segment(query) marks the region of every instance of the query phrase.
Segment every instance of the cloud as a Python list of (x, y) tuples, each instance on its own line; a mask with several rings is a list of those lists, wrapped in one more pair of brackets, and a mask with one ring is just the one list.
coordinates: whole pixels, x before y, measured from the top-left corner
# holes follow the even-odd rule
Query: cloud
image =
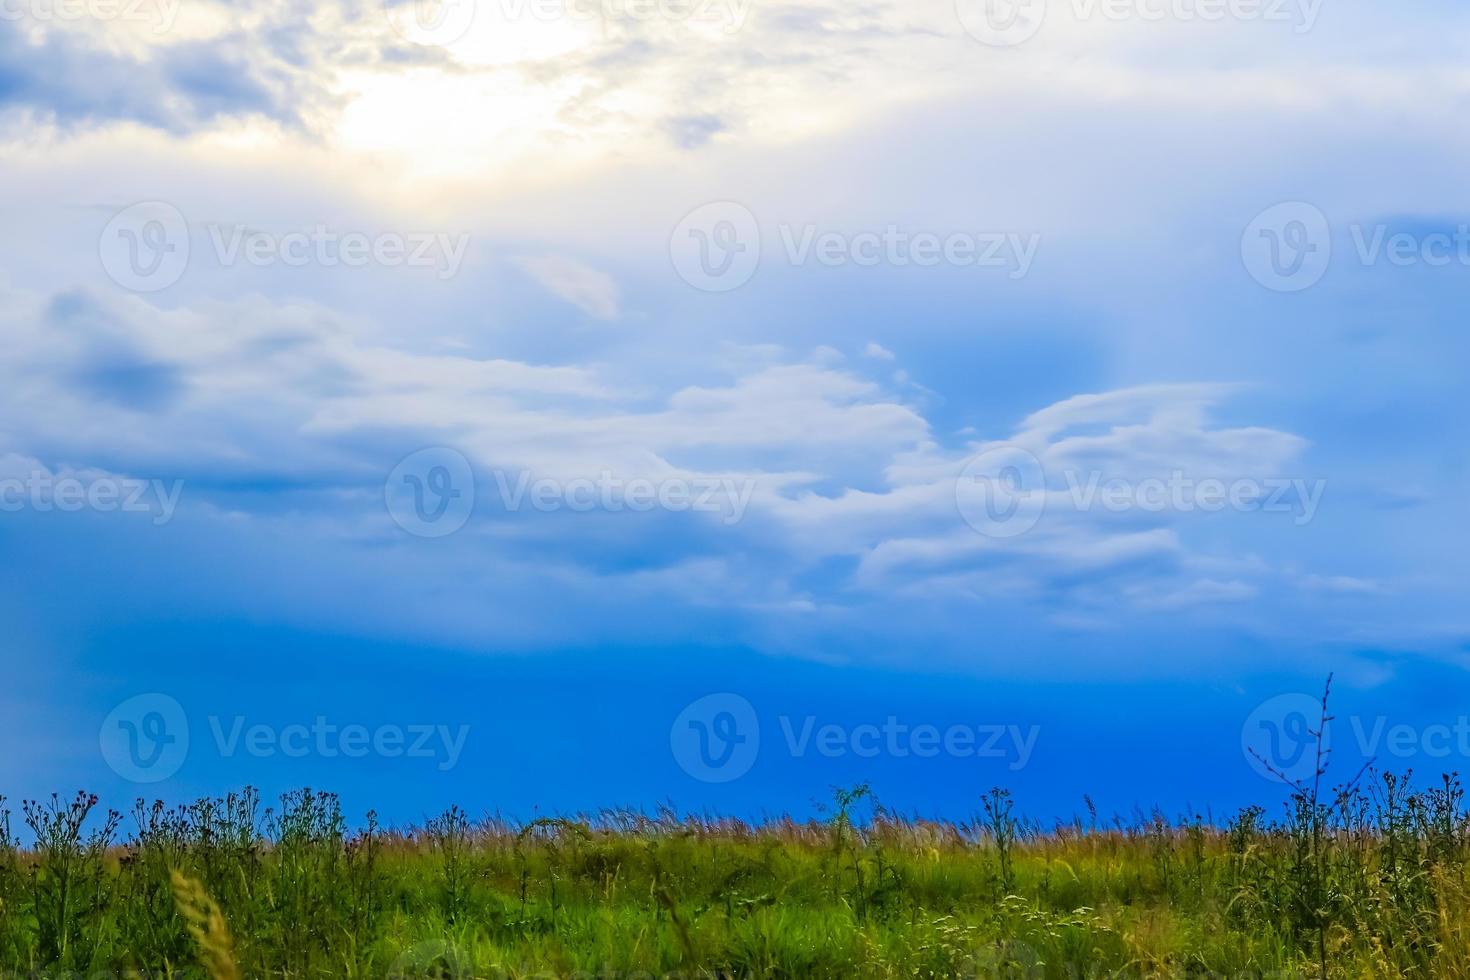
[[(288, 514), (300, 532), (322, 540), (324, 561), (346, 541), (402, 542), (402, 534), (382, 510), (383, 481), (401, 459), (423, 446), (448, 445), (467, 455), (477, 473), (478, 520), (454, 539), (454, 552), (467, 562), (482, 552), (530, 577), (548, 576), (640, 595), (667, 585), (679, 601), (692, 601), (678, 570), (699, 567), (701, 580), (724, 576), (723, 585), (699, 590), (698, 608), (742, 608), (772, 621), (850, 603), (855, 598), (1029, 603), (1055, 617), (1175, 615), (1252, 598), (1270, 575), (1203, 530), (1213, 517), (1193, 510), (1109, 509), (1080, 499), (1065, 475), (1075, 466), (1133, 483), (1182, 472), (1193, 479), (1267, 476), (1288, 471), (1307, 443), (1296, 435), (1265, 427), (1219, 425), (1212, 419), (1241, 389), (1220, 383), (1152, 385), (1070, 397), (1032, 413), (997, 439), (947, 445), (916, 406), (821, 349), (805, 360), (772, 349), (711, 353), (706, 368), (724, 379), (667, 388), (627, 387), (598, 365), (551, 366), (368, 342), (327, 309), (250, 299), (167, 311), (138, 298), (118, 302), (82, 292), (43, 297), (11, 289), (1, 325), (13, 342), (0, 359), (0, 399), (12, 451), (68, 464), (187, 480), (186, 510), (281, 529)], [(968, 460), (1001, 445), (1025, 446), (1047, 471), (1045, 514), (1032, 530), (1013, 538), (989, 538), (965, 522), (956, 491)], [(630, 512), (621, 499), (578, 512), (513, 505), (506, 488), (542, 480), (590, 485), (607, 479), (711, 486), (717, 502), (744, 498), (738, 507)], [(37, 366), (86, 363), (124, 336), (129, 344), (112, 377), (54, 374)], [(123, 424), (120, 404), (146, 414), (146, 424)], [(1220, 520), (1262, 522), (1262, 514), (1226, 514)], [(455, 612), (455, 622), (478, 621), (468, 604)]]
[[(470, 633), (493, 618), (477, 604), (497, 580), (525, 583), (505, 609), (536, 642), (606, 640), (655, 608), (699, 609), (768, 649), (837, 648), (879, 631), (899, 642), (927, 630), (961, 639), (975, 624), (1210, 622), (1226, 610), (1243, 631), (1401, 634), (1407, 620), (1453, 629), (1461, 560), (1443, 545), (1464, 522), (1446, 505), (1465, 425), (1442, 408), (1464, 393), (1458, 287), (1405, 278), (1339, 292), (1332, 278), (1288, 305), (1262, 293), (1239, 269), (1239, 229), (1263, 206), (1308, 188), (1333, 218), (1466, 212), (1443, 119), (1467, 86), (1452, 44), (1354, 8), (1337, 8), (1304, 38), (1263, 25), (1056, 23), (1023, 49), (994, 53), (964, 35), (948, 2), (844, 6), (826, 1), (755, 10), (737, 34), (682, 21), (488, 23), (446, 49), (411, 44), (393, 31), (377, 2), (186, 4), (173, 32), (141, 37), (104, 25), (0, 24), (0, 103), (7, 107), (3, 203), (12, 219), (3, 264), (26, 289), (0, 289), (0, 445), (47, 462), (188, 478), (199, 538), (248, 549), (221, 527), (311, 552), (315, 575), (352, 581), (412, 566), (406, 589)], [(452, 283), (361, 270), (213, 267), (199, 250), (185, 280), (151, 301), (118, 293), (96, 267), (97, 234), (107, 215), (136, 200), (175, 200), (192, 223), (229, 219), (255, 227), (472, 230), (477, 245)], [(1042, 257), (1024, 282), (998, 284), (966, 270), (791, 268), (770, 248), (749, 286), (717, 298), (687, 290), (668, 269), (669, 230), (691, 209), (714, 199), (744, 202), (766, 230), (785, 221), (844, 231), (1042, 231)], [(574, 481), (610, 470), (625, 478), (753, 481), (741, 523), (701, 514), (545, 514), (499, 510), (494, 473)], [(400, 458), (429, 444), (458, 447), (481, 472), (482, 518), (432, 555), (415, 550), (383, 512), (383, 480)], [(1192, 479), (1332, 478), (1328, 502), (1309, 528), (1265, 514), (1102, 506), (1107, 482), (1169, 481), (1176, 471)], [(1015, 539), (989, 539), (962, 520), (955, 487), (968, 459), (1001, 445), (1034, 453), (1048, 476), (1043, 520)], [(1373, 188), (1322, 178), (1341, 157), (1411, 175)], [(538, 589), (596, 611), (582, 633)], [(597, 321), (638, 320), (638, 330), (586, 330), (575, 311)], [(429, 615), (405, 612), (394, 628), (430, 630)]]
[[(1051, 604), (1165, 610), (1244, 597), (1237, 585), (1179, 583), (1223, 555), (1191, 547), (1189, 528), (1206, 522), (1226, 508), (1201, 506), (1191, 495), (1202, 481), (1259, 483), (1278, 476), (1301, 454), (1306, 441), (1288, 433), (1257, 427), (1217, 427), (1210, 422), (1211, 411), (1238, 390), (1228, 384), (1152, 385), (1073, 397), (1033, 413), (1009, 436), (951, 452), (929, 444), (896, 457), (887, 469), (888, 492), (847, 491), (832, 497), (806, 495), (780, 509), (795, 539), (859, 555), (857, 578), (866, 588), (913, 587), (924, 581), (947, 591), (966, 587), (973, 595), (998, 590)], [(957, 495), (966, 462), (1000, 452), (1023, 452), (1037, 463), (1039, 517), (1025, 533), (993, 535), (957, 519), (965, 504)], [(1124, 496), (1118, 505), (1086, 492), (1087, 485), (1127, 488), (1178, 486), (1183, 496), (1154, 508), (1143, 494)], [(1226, 513), (1224, 519), (1262, 516)]]
[(612, 277), (567, 256), (554, 254), (519, 258), (518, 262), (534, 279), (549, 291), (596, 319), (615, 320), (620, 316), (620, 291), (616, 282)]
[(677, 145), (685, 149), (692, 149), (700, 147), (726, 128), (725, 122), (717, 116), (708, 114), (675, 118), (669, 121), (668, 128), (671, 135)]
[(120, 122), (138, 123), (180, 135), (210, 125), (226, 117), (260, 116), (293, 128), (303, 124), (302, 112), (311, 104), (308, 81), (302, 74), (263, 55), (262, 50), (237, 41), (187, 42), (164, 47), (144, 56), (119, 53), (92, 45), (85, 35), (64, 31), (46, 31), (30, 39), (23, 35), (17, 22), (0, 19), (0, 107), (29, 110), (42, 120), (50, 120), (66, 128)]

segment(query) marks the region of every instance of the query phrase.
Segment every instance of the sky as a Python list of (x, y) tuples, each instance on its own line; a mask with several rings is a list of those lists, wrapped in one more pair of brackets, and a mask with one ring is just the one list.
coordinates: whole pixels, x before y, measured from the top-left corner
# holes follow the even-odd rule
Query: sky
[(998, 785), (1033, 815), (1228, 812), (1251, 801), (1276, 806), (1308, 760), (1330, 674), (1332, 774), (1347, 779), (1365, 763), (1432, 776), (1470, 759), (1466, 523), (1470, 187), (1466, 183), (1470, 9), (1418, 0), (1386, 8), (1356, 0), (913, 0), (907, 3), (745, 0), (2, 0), (0, 26), (0, 603), (7, 681), (0, 689), (0, 792), (12, 800), (86, 788), (110, 803), (307, 786), (341, 792), (348, 812), (416, 822), (450, 804), (516, 816), (656, 805), (745, 816), (817, 813), (834, 788), (867, 782), (890, 808), (963, 820)]

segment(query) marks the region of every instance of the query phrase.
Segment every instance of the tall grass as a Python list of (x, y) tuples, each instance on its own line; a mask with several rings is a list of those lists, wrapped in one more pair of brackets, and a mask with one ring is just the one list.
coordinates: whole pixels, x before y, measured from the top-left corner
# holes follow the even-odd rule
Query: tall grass
[(253, 790), (179, 807), (138, 801), (127, 820), (88, 795), (22, 804), (23, 841), (0, 797), (0, 976), (279, 978), (552, 977), (822, 978), (1361, 977), (1470, 978), (1470, 811), (1457, 773), (1418, 786), (1409, 774), (1364, 772), (1329, 788), (1324, 694), (1315, 774), (1289, 786), (1289, 798), (1278, 817), (1252, 805), (1221, 825), (1197, 815), (1102, 819), (1088, 799), (1088, 817), (1045, 828), (1017, 818), (1011, 794), (998, 788), (983, 796), (974, 821), (947, 823), (906, 818), (884, 807), (865, 786), (835, 792), (829, 818), (761, 823), (620, 810), (517, 824), (452, 809), (422, 827), (383, 830), (372, 815), (350, 830), (333, 795), (302, 789), (267, 807)]
[(452, 810), (421, 828), (383, 830), (371, 819), (349, 832), (334, 796), (301, 790), (266, 808), (252, 791), (175, 808), (139, 803), (127, 822), (86, 796), (23, 806), (30, 839), (22, 845), (0, 804), (0, 972), (38, 976), (387, 977), (1162, 977), (1373, 976), (1470, 977), (1470, 822), (1458, 776), (1415, 789), (1406, 776), (1372, 775), (1321, 800), (1297, 792), (1276, 820), (1252, 806), (1218, 828), (1196, 817), (1170, 821), (1158, 814), (1039, 827), (1018, 821), (1003, 790), (986, 795), (974, 823), (910, 820), (885, 809), (863, 788), (838, 793), (829, 819), (764, 823), (619, 811), (516, 825)]

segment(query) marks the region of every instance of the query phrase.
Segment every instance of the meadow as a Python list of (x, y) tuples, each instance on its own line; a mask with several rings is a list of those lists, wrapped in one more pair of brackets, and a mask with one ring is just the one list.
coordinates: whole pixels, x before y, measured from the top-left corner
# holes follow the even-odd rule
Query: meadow
[(350, 828), (334, 796), (303, 789), (267, 806), (254, 790), (176, 807), (139, 801), (126, 818), (89, 796), (23, 803), (17, 820), (0, 810), (0, 975), (49, 977), (538, 978), (1357, 977), (1470, 977), (1470, 819), (1459, 778), (1452, 773), (1417, 787), (1409, 777), (1368, 771), (1330, 789), (1321, 755), (1316, 780), (1289, 786), (1276, 813), (1252, 806), (1223, 821), (1142, 812), (1126, 819), (1094, 813), (1047, 827), (1018, 819), (1016, 803), (1005, 789), (981, 794), (973, 821), (949, 823), (906, 818), (888, 809), (864, 787), (837, 791), (819, 819), (749, 822), (658, 812), (615, 811), (519, 824), (451, 810), (421, 826), (385, 830), (372, 815)]

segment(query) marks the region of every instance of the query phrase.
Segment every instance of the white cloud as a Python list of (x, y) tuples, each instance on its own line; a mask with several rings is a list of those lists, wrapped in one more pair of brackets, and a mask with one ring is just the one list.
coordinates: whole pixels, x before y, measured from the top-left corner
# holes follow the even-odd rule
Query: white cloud
[[(1359, 579), (1275, 567), (1254, 551), (1261, 539), (1308, 534), (1267, 514), (1123, 510), (1081, 504), (1064, 476), (1072, 466), (1134, 483), (1180, 471), (1195, 479), (1298, 475), (1306, 441), (1281, 429), (1217, 422), (1242, 410), (1246, 389), (1221, 383), (1151, 385), (1069, 397), (964, 445), (947, 444), (918, 405), (820, 352), (802, 359), (773, 348), (720, 347), (698, 364), (701, 382), (625, 384), (626, 366), (594, 362), (548, 365), (440, 348), (424, 351), (384, 343), (380, 331), (312, 303), (272, 303), (261, 297), (167, 309), (145, 300), (74, 293), (51, 297), (11, 288), (0, 297), (0, 415), (6, 422), (0, 450), (40, 460), (49, 468), (188, 481), (175, 527), (211, 544), (221, 561), (245, 539), (310, 550), (312, 576), (343, 575), (342, 594), (309, 614), (408, 636), (472, 639), (496, 616), (517, 616), (516, 642), (531, 646), (643, 635), (630, 618), (648, 603), (672, 603), (690, 616), (744, 616), (753, 641), (784, 648), (807, 630), (870, 628), (909, 605), (935, 603), (1092, 629), (1159, 618), (1207, 620), (1227, 608), (1264, 630), (1272, 624), (1271, 598), (1282, 584), (1323, 600), (1371, 592)], [(742, 522), (727, 526), (717, 514), (504, 512), (494, 473), (595, 480), (604, 469), (626, 479), (709, 478), (754, 487)], [(408, 543), (382, 510), (382, 481), (404, 455), (430, 444), (454, 446), (473, 460), (482, 500), (478, 519), (445, 545), (437, 563)], [(1012, 539), (987, 538), (964, 523), (956, 483), (968, 459), (1002, 443), (1027, 447), (1047, 470), (1046, 508), (1037, 526)], [(373, 591), (372, 575), (392, 575), (409, 592), (425, 591), (421, 619), (406, 611), (361, 616), (348, 592)], [(577, 602), (588, 620), (581, 637), (554, 603), (528, 598), (538, 593)], [(86, 374), (100, 350), (109, 364), (133, 366), (119, 380)], [(512, 577), (524, 586), (492, 609), (482, 595)], [(264, 600), (301, 612), (286, 583)], [(1362, 628), (1340, 610), (1337, 631)]]
[(619, 318), (621, 302), (619, 286), (612, 277), (568, 256), (552, 254), (519, 258), (518, 264), (549, 291), (596, 319), (613, 320)]
[[(452, 443), (483, 467), (513, 467), (568, 480), (608, 467), (630, 476), (702, 475), (757, 482), (748, 517), (738, 528), (647, 528), (636, 520), (510, 521), (465, 532), (455, 585), (415, 565), (439, 612), (517, 574), (567, 590), (582, 609), (656, 593), (767, 617), (878, 614), (893, 597), (941, 596), (994, 610), (998, 596), (1076, 622), (1234, 607), (1268, 618), (1277, 580), (1306, 600), (1408, 593), (1361, 574), (1374, 563), (1318, 554), (1356, 535), (1283, 528), (1257, 518), (1079, 507), (1063, 476), (1072, 471), (1128, 480), (1315, 476), (1323, 419), (1344, 411), (1319, 370), (1401, 364), (1420, 384), (1428, 371), (1410, 354), (1323, 347), (1321, 334), (1339, 319), (1409, 320), (1397, 337), (1428, 336), (1439, 318), (1357, 303), (1340, 317), (1303, 313), (1299, 332), (1242, 319), (1218, 328), (1196, 274), (1238, 274), (1238, 227), (1263, 205), (1307, 187), (1336, 221), (1358, 213), (1429, 214), (1469, 210), (1452, 117), (1470, 82), (1448, 32), (1351, 4), (1333, 6), (1305, 38), (1258, 25), (1072, 23), (1064, 12), (1033, 43), (1005, 53), (980, 46), (961, 32), (951, 3), (757, 7), (736, 35), (679, 23), (492, 23), (446, 50), (411, 45), (393, 33), (377, 3), (271, 1), (242, 10), (220, 3), (184, 4), (176, 30), (162, 37), (92, 26), (56, 42), (76, 78), (123, 79), (114, 100), (66, 89), (21, 87), (1, 119), (0, 205), (11, 218), (0, 261), (27, 289), (0, 292), (0, 446), (61, 465), (149, 475), (185, 472), (232, 521), (305, 540), (396, 543), (374, 484), (405, 449)], [(119, 296), (96, 269), (97, 229), (118, 206), (166, 195), (195, 222), (244, 219), (292, 229), (333, 217), (364, 229), (433, 227), (476, 234), (469, 267), (451, 284), (387, 275), (213, 269), (204, 260), (158, 302)], [(668, 269), (668, 232), (690, 208), (710, 200), (741, 200), (763, 223), (816, 221), (835, 229), (1042, 230), (1036, 275), (1003, 294), (972, 278), (785, 268), (770, 255), (749, 287), (727, 297), (692, 296)], [(998, 442), (1027, 447), (1052, 475), (1044, 521), (1016, 540), (985, 539), (959, 520), (954, 483), (966, 460)], [(556, 332), (569, 319), (524, 317), (541, 288), (597, 321), (640, 317), (640, 330)], [(1428, 506), (1440, 484), (1423, 468), (1410, 475), (1364, 451), (1374, 484)], [(1371, 184), (1330, 176), (1346, 156), (1405, 177)], [(174, 68), (241, 65), (184, 88), (151, 91)], [(887, 347), (860, 339), (899, 321), (907, 332), (902, 371)], [(1274, 567), (1299, 547), (1337, 576)], [(1078, 322), (1076, 351), (1050, 350), (1056, 319)], [(548, 613), (525, 633), (566, 639), (575, 627)], [(25, 24), (32, 57), (61, 30)], [(1139, 381), (1247, 377), (1258, 387)], [(1424, 406), (1404, 410), (1405, 429), (1434, 429)], [(283, 486), (279, 500), (239, 494), (236, 486)], [(1404, 526), (1385, 524), (1383, 552), (1404, 546)], [(1431, 560), (1451, 535), (1419, 529)], [(325, 548), (321, 574), (352, 561)], [(1445, 344), (1436, 363), (1462, 362)]]

